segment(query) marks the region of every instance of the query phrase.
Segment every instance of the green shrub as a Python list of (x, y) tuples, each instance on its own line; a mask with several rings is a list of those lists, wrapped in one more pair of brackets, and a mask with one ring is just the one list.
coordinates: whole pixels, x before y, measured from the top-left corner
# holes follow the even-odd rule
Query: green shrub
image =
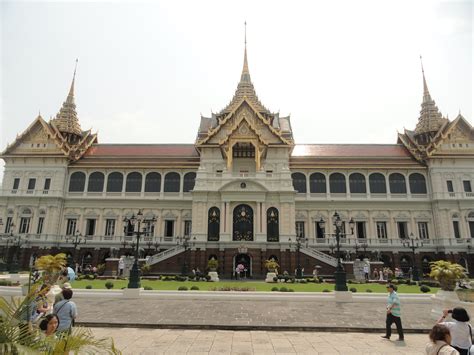
[(108, 281), (105, 283), (105, 287), (108, 289), (112, 289), (114, 287), (114, 283), (110, 281)]
[(89, 274), (84, 277), (88, 280), (94, 280), (96, 277), (96, 275), (94, 274)]
[(191, 286), (190, 290), (199, 290), (199, 287), (195, 285)]
[(420, 286), (425, 285), (429, 287), (440, 287), (440, 283), (438, 281), (430, 280), (423, 280), (419, 282), (419, 284)]
[(210, 282), (209, 281), (211, 280), (211, 276), (210, 275), (206, 275), (205, 277), (206, 281)]
[(350, 288), (350, 290), (352, 293), (356, 293), (357, 291), (358, 290), (354, 287)]
[(184, 276), (176, 276), (175, 279), (177, 281), (182, 282), (186, 281), (187, 278)]
[(290, 289), (292, 288), (288, 289), (288, 292), (294, 292), (294, 289)]
[(150, 286), (144, 286), (144, 290), (152, 290), (154, 289)]
[(281, 287), (280, 290), (280, 292), (288, 292), (288, 289), (285, 287)]
[(274, 276), (276, 277), (273, 277), (273, 281), (276, 282), (278, 282), (278, 277)]
[(0, 286), (12, 286), (12, 282), (9, 280), (0, 280)]
[(277, 287), (272, 287), (271, 291), (279, 291), (279, 288)]
[(349, 279), (348, 281), (347, 279), (347, 284), (352, 284), (353, 282), (353, 280)]
[(180, 286), (179, 288), (178, 286), (178, 291), (186, 291), (189, 289), (185, 286)]
[(366, 291), (367, 293), (371, 293), (374, 292), (370, 289), (367, 289)]
[(299, 282), (303, 284), (306, 284), (307, 282), (307, 280), (305, 279), (301, 279)]
[(420, 291), (424, 293), (430, 292), (431, 290), (428, 286), (424, 285), (423, 284), (420, 288)]
[(321, 292), (325, 292), (326, 293), (331, 291), (329, 289), (325, 289)]
[(85, 288), (88, 289), (92, 289), (92, 285), (86, 285)]

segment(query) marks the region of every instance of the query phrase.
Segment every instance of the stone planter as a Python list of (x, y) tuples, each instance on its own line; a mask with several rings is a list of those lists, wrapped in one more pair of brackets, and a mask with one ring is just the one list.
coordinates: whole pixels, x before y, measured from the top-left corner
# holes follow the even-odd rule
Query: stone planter
[(472, 289), (460, 289), (455, 291), (460, 301), (467, 302), (474, 302), (474, 290)]
[(265, 282), (270, 283), (274, 283), (275, 281), (274, 282), (274, 277), (277, 277), (277, 274), (274, 272), (267, 272)]
[(474, 302), (467, 302), (460, 300), (457, 293), (454, 291), (449, 291), (439, 290), (435, 295), (431, 296), (432, 307), (431, 314), (432, 319), (436, 320), (440, 318), (444, 309), (451, 309), (455, 307), (462, 307), (466, 309), (469, 314), (474, 314)]
[(215, 271), (211, 271), (207, 274), (211, 277), (210, 280), (212, 282), (218, 282), (219, 280), (218, 273)]

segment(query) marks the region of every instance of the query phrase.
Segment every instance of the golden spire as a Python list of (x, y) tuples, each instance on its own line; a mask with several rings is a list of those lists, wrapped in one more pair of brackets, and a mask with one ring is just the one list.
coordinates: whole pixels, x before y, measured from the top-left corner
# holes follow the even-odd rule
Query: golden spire
[(68, 102), (74, 102), (74, 93), (75, 79), (77, 67), (78, 60), (76, 57), (76, 62), (72, 80), (70, 90), (67, 99)]
[(244, 61), (243, 68), (241, 76), (241, 82), (251, 83), (250, 76), (247, 58), (247, 49), (246, 44), (247, 46), (246, 33), (246, 20), (244, 23), (245, 28), (244, 33)]
[(423, 65), (422, 58), (421, 54), (420, 57), (420, 59), (422, 72), (423, 80), (423, 104), (432, 100), (430, 95), (426, 81)]

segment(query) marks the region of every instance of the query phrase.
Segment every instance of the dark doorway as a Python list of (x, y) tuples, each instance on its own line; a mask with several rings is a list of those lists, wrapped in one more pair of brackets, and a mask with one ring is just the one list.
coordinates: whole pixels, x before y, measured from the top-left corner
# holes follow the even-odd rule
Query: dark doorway
[(252, 274), (252, 268), (251, 259), (249, 255), (245, 254), (239, 254), (235, 256), (234, 261), (234, 266), (233, 268), (234, 272), (234, 276), (238, 279), (242, 279), (251, 278)]

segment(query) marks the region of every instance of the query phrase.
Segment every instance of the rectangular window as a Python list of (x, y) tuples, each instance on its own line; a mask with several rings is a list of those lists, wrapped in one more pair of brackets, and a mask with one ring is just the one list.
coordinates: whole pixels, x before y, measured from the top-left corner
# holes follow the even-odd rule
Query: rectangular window
[(446, 182), (447, 184), (447, 188), (448, 192), (454, 192), (453, 183), (451, 180), (447, 180)]
[(18, 190), (20, 182), (20, 178), (14, 178), (13, 186), (13, 190)]
[(418, 222), (418, 228), (419, 238), (422, 239), (429, 239), (428, 227), (428, 223), (426, 222)]
[(36, 178), (30, 178), (28, 182), (28, 190), (34, 190), (35, 188), (36, 182)]
[(115, 232), (115, 226), (116, 220), (114, 219), (106, 219), (105, 234), (105, 236), (114, 236)]
[(154, 224), (150, 223), (151, 222), (146, 222), (145, 229), (145, 235), (149, 237), (153, 237), (154, 236), (155, 228)]
[(470, 234), (471, 238), (474, 238), (474, 221), (469, 221)]
[(305, 237), (304, 224), (306, 223), (303, 221), (297, 221), (295, 225), (296, 229), (296, 236), (299, 237)]
[(192, 232), (192, 221), (188, 220), (187, 219), (184, 223), (184, 235), (186, 236), (190, 236)]
[(407, 222), (397, 222), (398, 234), (400, 239), (407, 239), (408, 237)]
[(454, 237), (458, 239), (461, 238), (459, 226), (459, 221), (453, 221), (453, 225)]
[(38, 221), (37, 230), (37, 234), (42, 234), (43, 230), (44, 221), (44, 217), (39, 217)]
[(174, 220), (165, 220), (165, 237), (172, 237), (174, 234)]
[(365, 222), (356, 222), (357, 233), (357, 237), (361, 239), (365, 239), (366, 237), (366, 233)]
[(46, 178), (44, 184), (44, 190), (47, 191), (50, 189), (51, 182), (51, 178)]
[(86, 236), (93, 236), (95, 233), (96, 219), (87, 219), (86, 222)]
[(464, 192), (472, 192), (471, 182), (468, 180), (464, 180), (463, 183), (464, 188)]
[(11, 232), (13, 222), (12, 217), (7, 217), (6, 223), (5, 226), (5, 232), (6, 234)]
[(316, 226), (316, 237), (319, 238), (324, 238), (324, 231), (319, 225), (319, 221), (317, 221), (315, 222)]
[(25, 234), (29, 232), (30, 218), (31, 217), (22, 217), (20, 221), (20, 228), (19, 233), (21, 234)]
[(377, 236), (380, 239), (387, 239), (387, 231), (386, 222), (376, 222)]
[(66, 235), (71, 236), (69, 235), (74, 235), (76, 231), (77, 223), (77, 219), (67, 219), (66, 234)]

